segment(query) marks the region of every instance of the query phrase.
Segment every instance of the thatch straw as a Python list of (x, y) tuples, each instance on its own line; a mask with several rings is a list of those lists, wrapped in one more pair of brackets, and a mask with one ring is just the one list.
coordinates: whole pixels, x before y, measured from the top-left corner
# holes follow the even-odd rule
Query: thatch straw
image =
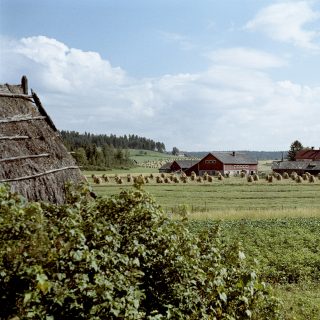
[(11, 190), (21, 194), (28, 199), (36, 201), (41, 200), (59, 203), (65, 202), (65, 185), (69, 180), (77, 183), (85, 180), (71, 155), (68, 152), (62, 142), (61, 136), (49, 125), (47, 116), (41, 113), (37, 105), (33, 104), (34, 98), (24, 94), (21, 85), (11, 86), (13, 85), (0, 85), (0, 155), (1, 159), (0, 164), (0, 180), (10, 182)]

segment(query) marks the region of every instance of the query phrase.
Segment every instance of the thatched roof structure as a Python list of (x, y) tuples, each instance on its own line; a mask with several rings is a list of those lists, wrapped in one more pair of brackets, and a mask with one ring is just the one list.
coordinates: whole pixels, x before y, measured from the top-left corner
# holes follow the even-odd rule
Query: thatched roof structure
[(6, 183), (10, 184), (12, 190), (21, 194), (30, 200), (42, 200), (57, 203), (63, 203), (65, 199), (65, 187), (66, 182), (71, 181), (77, 183), (83, 180), (81, 173), (73, 158), (68, 152), (62, 141), (60, 134), (47, 114), (37, 95), (31, 89), (31, 94), (28, 93), (28, 84), (27, 79), (24, 75), (20, 85), (0, 84), (0, 183)]

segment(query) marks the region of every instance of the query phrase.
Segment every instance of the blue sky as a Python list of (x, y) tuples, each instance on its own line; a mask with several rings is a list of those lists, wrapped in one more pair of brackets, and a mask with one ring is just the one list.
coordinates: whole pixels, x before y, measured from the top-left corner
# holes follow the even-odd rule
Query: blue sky
[(286, 150), (293, 140), (298, 139), (305, 145), (319, 147), (320, 125), (320, 1), (209, 0), (195, 1), (159, 0), (111, 1), (105, 0), (33, 1), (0, 0), (0, 29), (1, 41), (0, 82), (19, 83), (22, 74), (27, 74), (31, 86), (38, 93), (59, 129), (120, 134), (134, 133), (164, 142), (169, 150), (174, 146), (184, 150)]

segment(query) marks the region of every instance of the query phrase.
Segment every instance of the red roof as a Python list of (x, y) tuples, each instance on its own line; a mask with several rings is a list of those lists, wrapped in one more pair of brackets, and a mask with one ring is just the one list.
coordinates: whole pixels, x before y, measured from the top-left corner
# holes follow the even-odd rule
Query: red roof
[(295, 159), (298, 160), (310, 159), (311, 160), (320, 160), (320, 150), (314, 150), (310, 149), (312, 150), (301, 150), (297, 152)]

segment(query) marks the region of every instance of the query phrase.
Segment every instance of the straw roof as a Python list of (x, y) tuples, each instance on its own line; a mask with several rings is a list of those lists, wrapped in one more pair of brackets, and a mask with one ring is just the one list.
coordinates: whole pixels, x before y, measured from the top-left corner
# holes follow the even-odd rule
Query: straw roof
[(21, 194), (29, 200), (42, 200), (57, 203), (63, 203), (65, 199), (65, 187), (66, 182), (71, 181), (77, 183), (84, 180), (79, 169), (74, 160), (67, 150), (58, 131), (42, 105), (37, 95), (31, 89), (31, 94), (28, 93), (28, 85), (27, 78), (24, 76), (20, 85), (0, 84), (0, 183), (7, 183), (11, 186), (11, 190)]

